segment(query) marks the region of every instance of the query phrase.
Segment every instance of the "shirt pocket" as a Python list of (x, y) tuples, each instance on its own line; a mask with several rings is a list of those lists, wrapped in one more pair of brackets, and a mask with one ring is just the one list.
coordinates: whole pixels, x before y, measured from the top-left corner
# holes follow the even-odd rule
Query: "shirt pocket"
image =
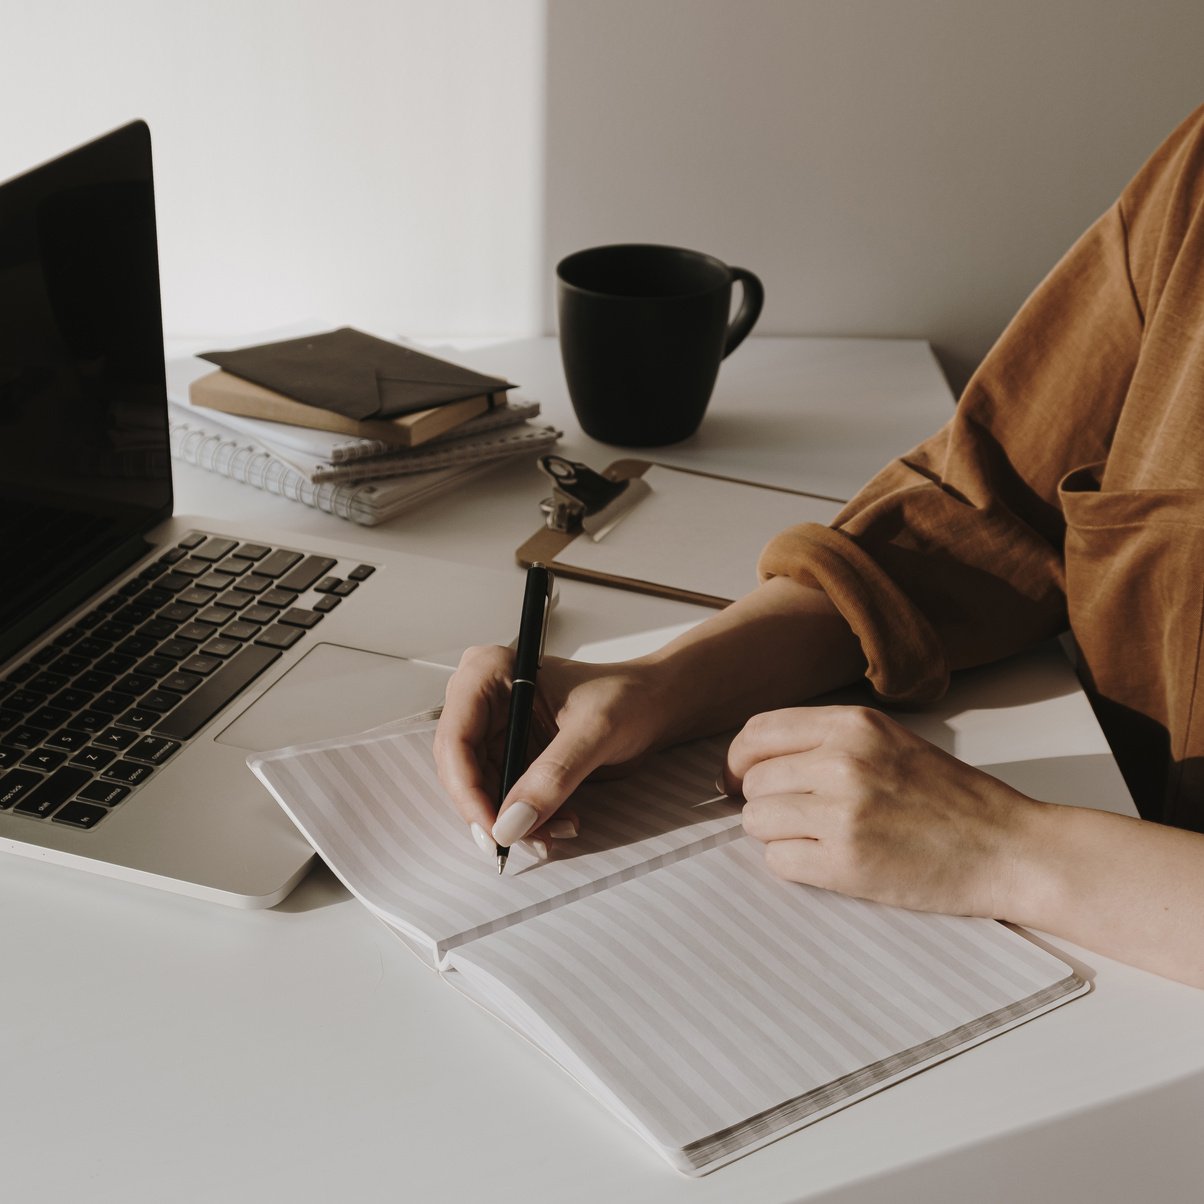
[(1204, 623), (1204, 490), (1102, 490), (1102, 464), (1093, 464), (1072, 471), (1059, 483), (1059, 494), (1066, 522), (1065, 555), (1068, 616), (1098, 712), (1143, 816), (1198, 828), (1204, 825), (1204, 722), (1195, 704), (1200, 674), (1201, 634)]

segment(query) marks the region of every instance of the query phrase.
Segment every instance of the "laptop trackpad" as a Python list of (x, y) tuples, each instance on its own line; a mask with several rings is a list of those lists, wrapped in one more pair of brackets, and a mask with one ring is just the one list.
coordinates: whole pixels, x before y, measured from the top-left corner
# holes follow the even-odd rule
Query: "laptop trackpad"
[(388, 723), (439, 704), (451, 670), (411, 660), (320, 642), (260, 698), (215, 737), (218, 742), (253, 751), (262, 751), (316, 740), (353, 734)]

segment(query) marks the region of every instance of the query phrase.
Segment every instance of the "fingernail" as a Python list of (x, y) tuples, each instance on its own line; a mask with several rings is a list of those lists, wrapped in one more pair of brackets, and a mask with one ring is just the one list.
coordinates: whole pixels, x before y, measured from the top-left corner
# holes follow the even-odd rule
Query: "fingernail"
[(728, 792), (721, 774), (715, 781), (715, 789), (718, 794), (726, 796)]
[(548, 833), (552, 838), (561, 839), (575, 838), (579, 833), (577, 822), (570, 819), (560, 819), (550, 822), (547, 826)]
[(503, 847), (508, 847), (521, 839), (537, 824), (539, 817), (538, 813), (532, 805), (526, 802), (516, 802), (506, 810), (493, 826), (492, 835), (496, 843)]
[(522, 844), (533, 852), (535, 856), (541, 860), (547, 860), (549, 853), (547, 842), (540, 838), (530, 838), (522, 840)]
[(494, 859), (496, 855), (496, 844), (478, 823), (474, 822), (470, 826), (470, 832), (475, 843), (490, 859)]

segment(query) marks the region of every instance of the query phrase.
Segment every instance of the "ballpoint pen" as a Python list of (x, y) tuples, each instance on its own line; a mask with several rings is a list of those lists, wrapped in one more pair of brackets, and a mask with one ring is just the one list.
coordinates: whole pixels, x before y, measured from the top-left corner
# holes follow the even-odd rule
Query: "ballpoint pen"
[[(515, 663), (506, 733), (503, 764), (498, 800), (499, 807), (527, 766), (527, 749), (536, 690), (536, 676), (543, 654), (554, 576), (544, 564), (536, 562), (528, 568), (515, 656)], [(498, 873), (503, 873), (510, 848), (496, 845)]]

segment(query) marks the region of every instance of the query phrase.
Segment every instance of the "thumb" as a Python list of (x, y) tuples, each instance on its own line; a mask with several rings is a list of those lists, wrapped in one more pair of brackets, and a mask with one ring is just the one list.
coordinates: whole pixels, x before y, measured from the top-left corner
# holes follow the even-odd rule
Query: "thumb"
[(501, 806), (491, 834), (495, 842), (503, 848), (512, 845), (548, 821), (587, 775), (601, 763), (600, 741), (595, 733), (561, 729), (513, 786)]

